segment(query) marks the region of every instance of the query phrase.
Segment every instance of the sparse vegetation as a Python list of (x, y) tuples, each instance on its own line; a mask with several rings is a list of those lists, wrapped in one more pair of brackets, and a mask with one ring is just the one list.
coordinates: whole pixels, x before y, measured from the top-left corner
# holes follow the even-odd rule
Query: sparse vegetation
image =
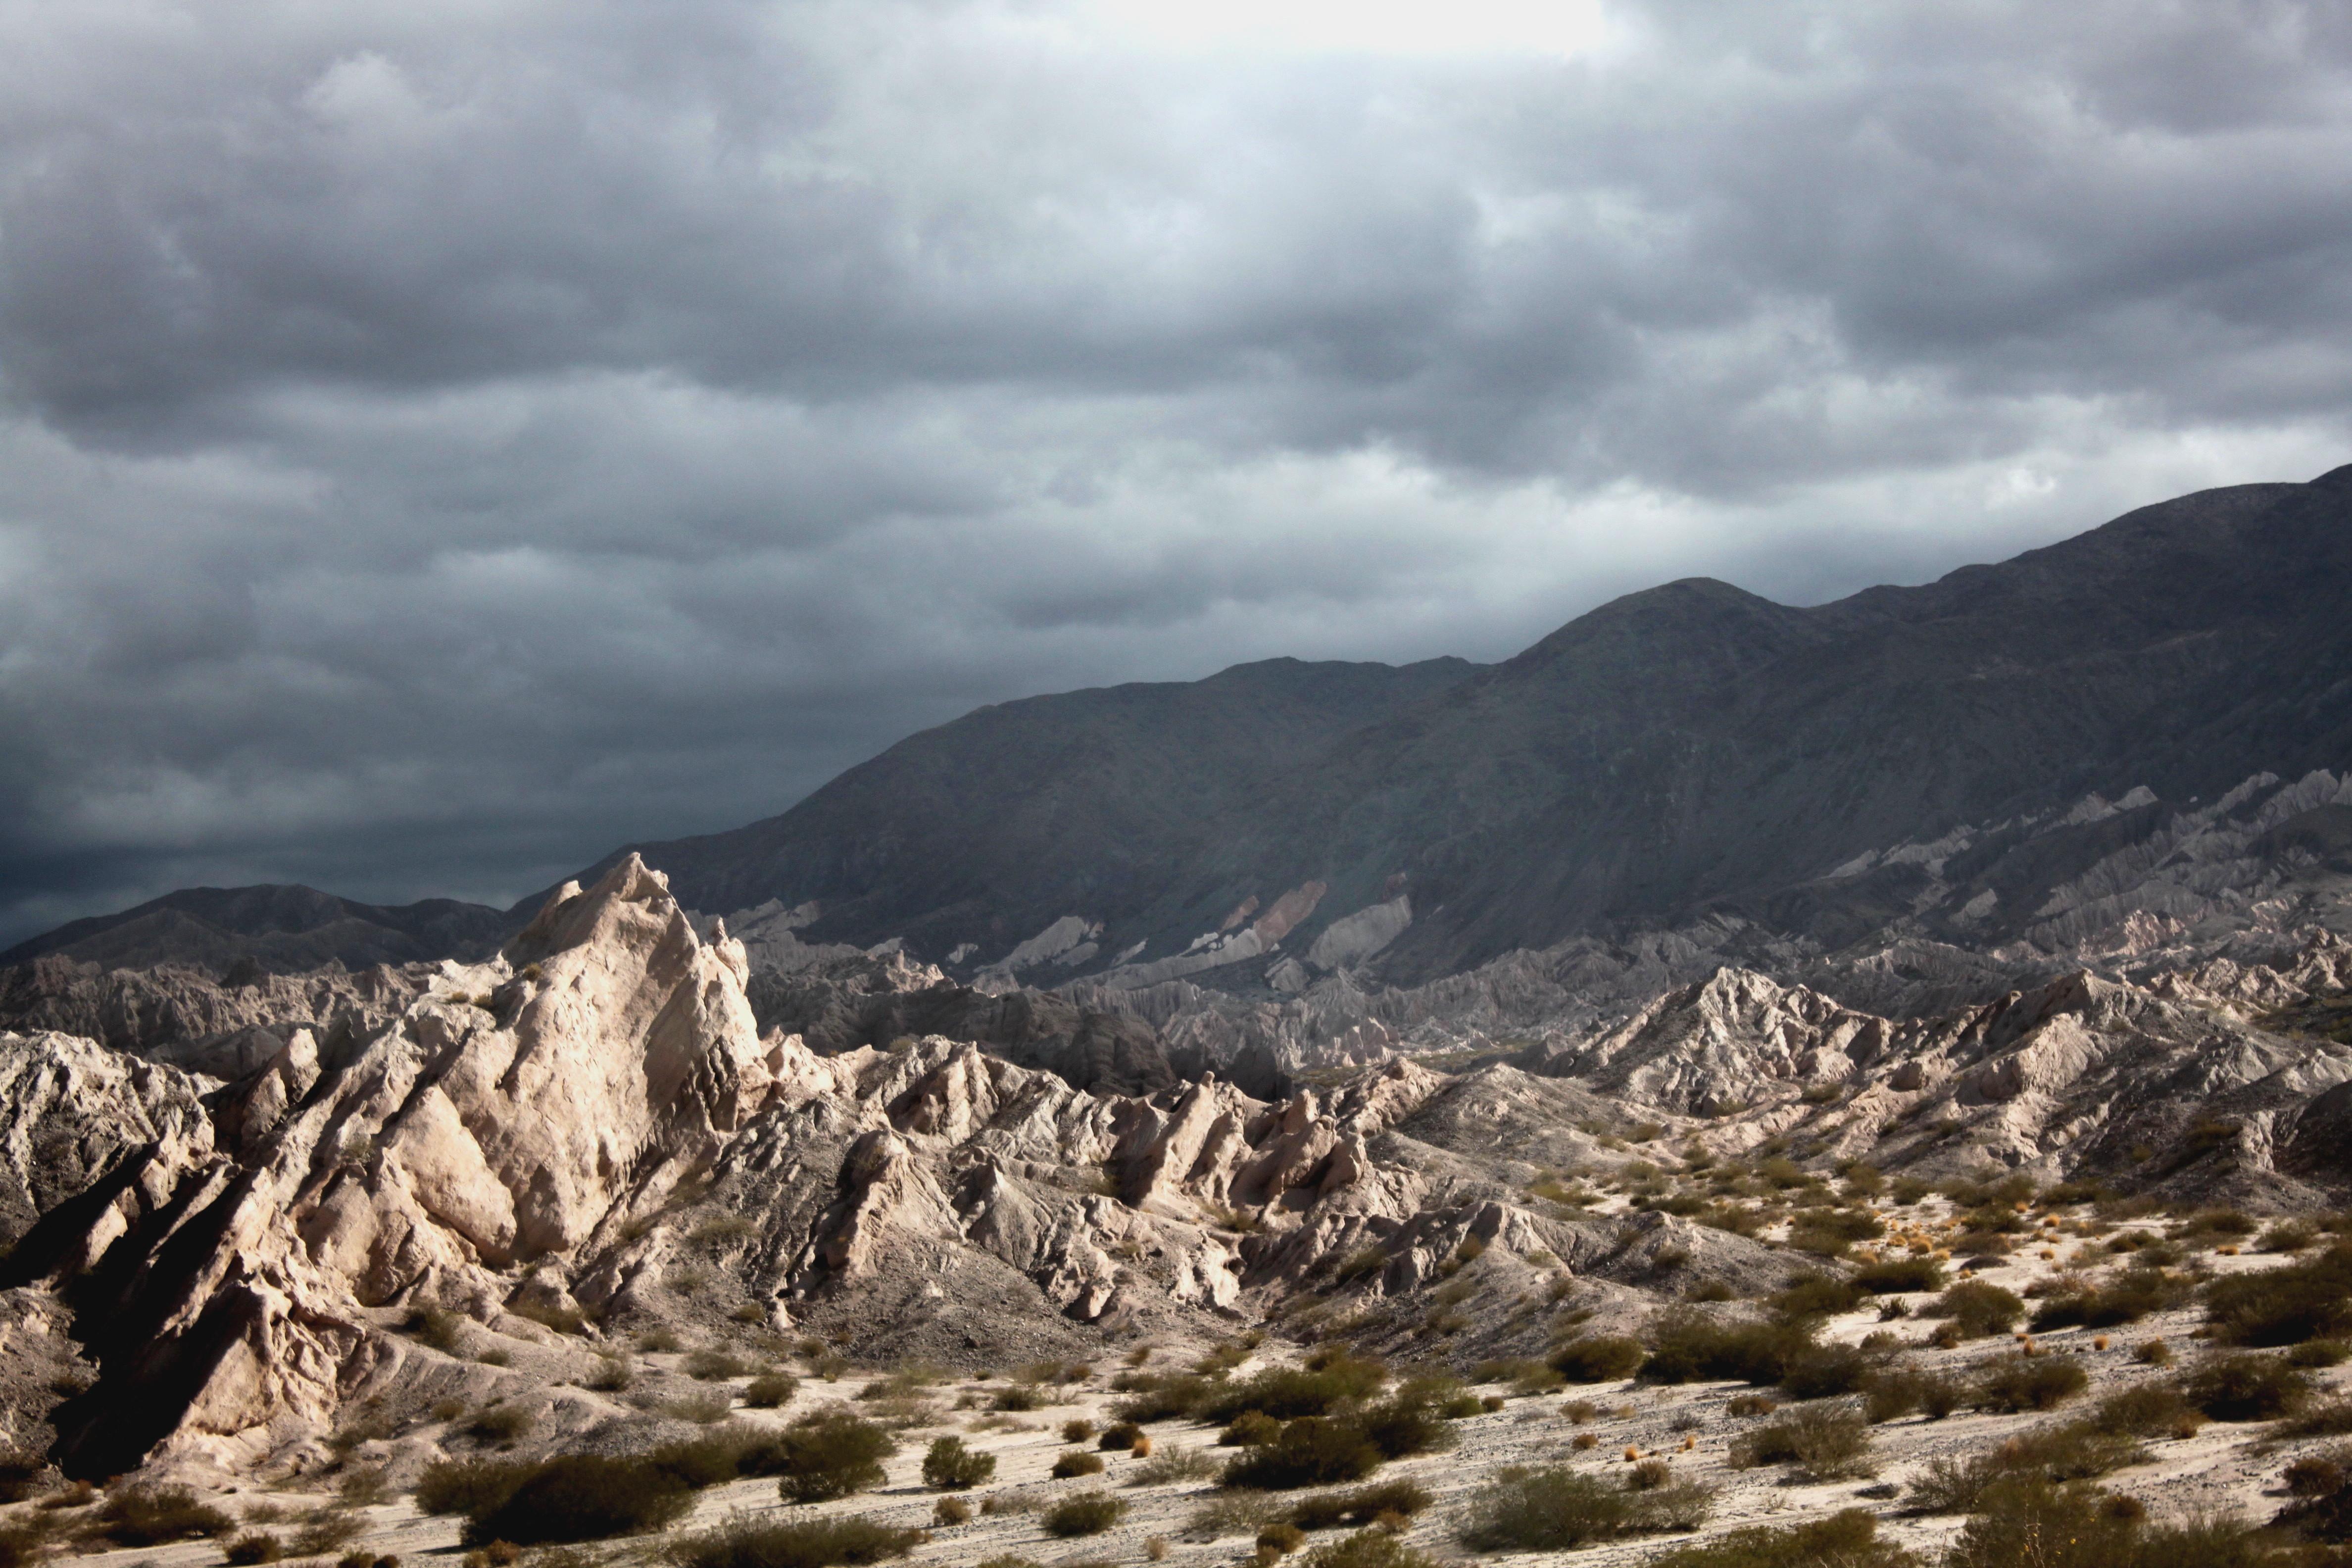
[(997, 1463), (995, 1456), (971, 1450), (959, 1436), (943, 1436), (933, 1441), (927, 1452), (921, 1471), (925, 1485), (940, 1489), (967, 1489), (984, 1483), (993, 1477)]
[(1736, 1468), (1774, 1463), (1792, 1464), (1815, 1480), (1844, 1479), (1875, 1473), (1870, 1459), (1871, 1433), (1862, 1412), (1843, 1406), (1820, 1403), (1797, 1409), (1734, 1440), (1728, 1458)]
[(921, 1531), (887, 1526), (860, 1516), (774, 1521), (740, 1517), (714, 1531), (688, 1538), (664, 1555), (673, 1568), (836, 1568), (840, 1565), (871, 1564), (903, 1556), (924, 1538)]
[(1105, 1492), (1087, 1492), (1065, 1500), (1044, 1510), (1040, 1523), (1052, 1535), (1066, 1537), (1099, 1534), (1114, 1527), (1127, 1510), (1127, 1503)]
[(1712, 1489), (1688, 1481), (1643, 1491), (1616, 1487), (1562, 1465), (1539, 1468), (1509, 1468), (1472, 1495), (1457, 1534), (1464, 1544), (1476, 1550), (1564, 1551), (1618, 1537), (1697, 1526), (1712, 1507)]

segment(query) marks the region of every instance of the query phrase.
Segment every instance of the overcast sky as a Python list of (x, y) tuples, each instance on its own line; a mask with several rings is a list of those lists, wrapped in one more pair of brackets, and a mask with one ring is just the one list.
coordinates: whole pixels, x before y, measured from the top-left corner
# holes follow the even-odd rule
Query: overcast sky
[(898, 736), (999, 698), (1126, 679), (1194, 678), (1247, 658), (1499, 658), (1617, 593), (1700, 573), (1797, 603), (2001, 557), (2188, 489), (2315, 475), (2352, 457), (2352, 6), (2321, 4), (1515, 5), (1495, 0), (871, 0), (772, 4), (493, 0), (0, 0), (0, 942), (186, 884), (299, 880), (366, 899), (514, 898), (627, 839), (718, 829), (771, 814)]

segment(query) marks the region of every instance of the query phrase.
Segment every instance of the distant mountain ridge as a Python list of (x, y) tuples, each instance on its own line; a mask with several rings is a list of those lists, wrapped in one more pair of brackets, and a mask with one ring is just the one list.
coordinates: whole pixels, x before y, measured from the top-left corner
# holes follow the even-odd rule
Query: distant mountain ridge
[[(2143, 508), (2071, 541), (1914, 588), (1879, 587), (1812, 609), (1790, 608), (1708, 579), (1674, 583), (1601, 606), (1498, 667), (1245, 665), (1190, 687), (1116, 688), (988, 709), (904, 742), (777, 817), (729, 833), (635, 847), (695, 908), (721, 913), (770, 901), (819, 908), (807, 940), (866, 944), (901, 936), (926, 957), (995, 962), (1066, 919), (1087, 932), (1080, 963), (1036, 963), (1024, 978), (1126, 967), (1141, 982), (1196, 972), (1222, 951), (1301, 955), (1336, 924), (1392, 904), (1381, 962), (1392, 975), (1423, 978), (1589, 931), (1666, 926), (1716, 909), (1811, 931), (1945, 916), (1907, 908), (1925, 874), (1901, 861), (1832, 879), (1831, 872), (1890, 846), (2066, 808), (2090, 794), (2182, 802), (2218, 795), (2260, 768), (2288, 776), (2352, 762), (2352, 466), (2309, 483), (2233, 486)], [(1964, 922), (1970, 941), (1995, 942), (2032, 912), (2013, 904)], [(1276, 940), (1238, 942), (1276, 905), (1292, 911)]]
[(19, 964), (54, 954), (110, 969), (178, 964), (227, 973), (243, 963), (272, 973), (293, 973), (337, 963), (352, 969), (453, 957), (471, 962), (492, 955), (525, 918), (481, 905), (441, 899), (394, 907), (366, 905), (300, 885), (264, 885), (229, 889), (201, 888), (177, 890), (119, 913), (76, 921), (0, 953), (0, 964)]
[[(1463, 972), (1514, 951), (1730, 917), (1825, 948), (1867, 940), (1947, 942), (1986, 952), (2047, 925), (2053, 890), (2137, 844), (2161, 854), (2168, 824), (2258, 774), (2352, 769), (2352, 466), (2311, 481), (2214, 489), (2141, 509), (2064, 542), (1914, 587), (1878, 587), (1814, 608), (1790, 608), (1709, 579), (1678, 581), (1599, 606), (1501, 665), (1252, 662), (1196, 682), (1127, 684), (995, 704), (898, 742), (777, 816), (724, 833), (624, 847), (581, 874), (591, 881), (633, 851), (667, 874), (682, 904), (738, 928), (782, 962), (893, 943), (984, 989), (1086, 980), (1114, 991), (1187, 979), (1291, 994), (1343, 966), (1403, 984)], [(254, 962), (269, 970), (485, 955), (539, 906), (537, 894), (507, 911), (439, 901), (384, 910), (301, 889), (194, 889), (21, 944), (0, 963), (55, 952), (104, 964)], [(2352, 806), (2321, 802), (2246, 855), (2352, 868)]]

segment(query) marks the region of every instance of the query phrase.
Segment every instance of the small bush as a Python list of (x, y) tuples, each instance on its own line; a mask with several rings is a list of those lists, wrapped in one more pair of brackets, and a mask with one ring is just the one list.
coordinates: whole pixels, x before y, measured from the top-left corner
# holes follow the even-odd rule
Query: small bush
[(1560, 1465), (1538, 1469), (1509, 1468), (1472, 1495), (1458, 1532), (1461, 1542), (1476, 1550), (1564, 1551), (1622, 1536), (1696, 1526), (1712, 1506), (1712, 1491), (1691, 1482), (1640, 1492), (1609, 1485)]
[(831, 1500), (881, 1485), (886, 1474), (881, 1461), (896, 1452), (898, 1444), (882, 1426), (856, 1418), (834, 1417), (793, 1426), (775, 1439), (772, 1462), (781, 1477), (779, 1492), (787, 1502), (811, 1502)]
[(1941, 1263), (1927, 1258), (1906, 1258), (1884, 1260), (1857, 1268), (1853, 1276), (1853, 1283), (1874, 1295), (1939, 1290), (1946, 1285)]
[(588, 1541), (651, 1531), (673, 1522), (691, 1510), (694, 1488), (685, 1477), (647, 1459), (587, 1455), (568, 1455), (506, 1470), (504, 1479), (512, 1483), (479, 1499), (469, 1511), (460, 1538), (469, 1546), (502, 1540), (523, 1545)]
[(1871, 1434), (1863, 1415), (1850, 1408), (1822, 1405), (1798, 1409), (1733, 1441), (1728, 1459), (1736, 1468), (1771, 1463), (1791, 1463), (1816, 1480), (1834, 1480), (1874, 1474), (1870, 1459)]
[(315, 1516), (299, 1529), (286, 1544), (291, 1554), (302, 1557), (322, 1556), (349, 1545), (366, 1531), (365, 1521), (352, 1513), (337, 1511)]
[(1771, 1305), (1777, 1315), (1791, 1320), (1829, 1316), (1854, 1310), (1865, 1300), (1867, 1292), (1856, 1282), (1823, 1274), (1806, 1274), (1799, 1277), (1771, 1298)]
[(1639, 1341), (1624, 1336), (1580, 1336), (1556, 1348), (1547, 1359), (1547, 1364), (1572, 1383), (1586, 1384), (1622, 1381), (1640, 1372), (1648, 1353)]
[(1877, 1539), (1876, 1521), (1869, 1512), (1859, 1509), (1843, 1510), (1828, 1517), (1785, 1528), (1754, 1527), (1735, 1531), (1703, 1544), (1684, 1547), (1650, 1558), (1644, 1568), (1916, 1568), (1917, 1559), (1898, 1545)]
[(959, 1525), (969, 1522), (973, 1516), (973, 1508), (970, 1502), (960, 1497), (949, 1496), (936, 1500), (933, 1510), (934, 1524), (944, 1527)]
[(747, 1384), (742, 1394), (743, 1404), (749, 1408), (777, 1408), (788, 1404), (798, 1391), (798, 1381), (787, 1373), (769, 1373), (754, 1378)]
[(2009, 1331), (2024, 1314), (2024, 1302), (2011, 1291), (1980, 1280), (1969, 1279), (1953, 1283), (1926, 1310), (1925, 1316), (1950, 1321), (1961, 1338), (1978, 1338)]
[(696, 1381), (709, 1382), (725, 1381), (751, 1374), (761, 1369), (730, 1352), (711, 1347), (690, 1352), (680, 1363), (680, 1370)]
[(1216, 1458), (1199, 1449), (1178, 1445), (1171, 1445), (1142, 1462), (1129, 1474), (1129, 1485), (1142, 1487), (1209, 1479), (1218, 1475), (1223, 1467)]
[(533, 1413), (516, 1405), (499, 1405), (479, 1411), (466, 1424), (465, 1430), (468, 1435), (489, 1441), (511, 1443), (528, 1433), (535, 1426), (536, 1418)]
[(1129, 1396), (1113, 1406), (1113, 1415), (1121, 1423), (1138, 1424), (1189, 1416), (1210, 1397), (1214, 1385), (1209, 1379), (1196, 1374), (1174, 1374), (1169, 1375), (1129, 1374), (1120, 1380), (1129, 1384)]
[(1093, 1422), (1080, 1418), (1066, 1422), (1061, 1430), (1062, 1438), (1065, 1442), (1073, 1444), (1085, 1442), (1097, 1436), (1097, 1430)]
[(1796, 1400), (1811, 1400), (1855, 1393), (1866, 1386), (1874, 1369), (1873, 1358), (1864, 1352), (1843, 1343), (1810, 1347), (1789, 1357), (1779, 1384)]
[(2182, 1437), (2194, 1434), (2205, 1418), (2177, 1385), (2168, 1382), (2146, 1382), (2114, 1392), (2101, 1398), (2082, 1421), (2091, 1429), (2105, 1435), (2137, 1437)]
[(666, 1555), (675, 1568), (832, 1568), (875, 1563), (903, 1556), (924, 1538), (921, 1531), (887, 1526), (864, 1517), (847, 1516), (780, 1521), (739, 1517), (719, 1529), (681, 1542)]
[(1221, 1447), (1255, 1447), (1274, 1442), (1280, 1435), (1284, 1424), (1256, 1410), (1247, 1410), (1237, 1415), (1219, 1435), (1218, 1442)]
[(1968, 1391), (1960, 1382), (1943, 1373), (1893, 1368), (1874, 1372), (1864, 1384), (1865, 1417), (1874, 1425), (1916, 1411), (1933, 1420), (1943, 1420), (1966, 1402)]
[(2258, 1273), (2229, 1276), (2214, 1281), (2204, 1290), (2209, 1321), (2218, 1340), (2250, 1346), (2281, 1346), (2315, 1339), (2352, 1337), (2352, 1244), (2341, 1242), (2308, 1260)]
[(1381, 1363), (1341, 1355), (1327, 1359), (1319, 1366), (1272, 1368), (1209, 1394), (1193, 1412), (1201, 1418), (1212, 1421), (1226, 1421), (1244, 1410), (1254, 1409), (1278, 1419), (1326, 1415), (1339, 1404), (1371, 1397), (1387, 1381), (1387, 1371)]
[(229, 1542), (224, 1550), (225, 1562), (234, 1568), (252, 1568), (256, 1565), (276, 1563), (285, 1555), (284, 1544), (278, 1536), (266, 1531), (256, 1531), (236, 1538)]
[(1104, 1473), (1106, 1465), (1099, 1454), (1083, 1450), (1069, 1450), (1057, 1457), (1050, 1471), (1053, 1479), (1065, 1479)]
[(1104, 1492), (1090, 1492), (1069, 1498), (1045, 1510), (1040, 1521), (1046, 1532), (1061, 1538), (1103, 1533), (1115, 1526), (1127, 1510), (1127, 1503)]
[(1287, 1521), (1304, 1531), (1318, 1531), (1342, 1526), (1367, 1527), (1387, 1514), (1410, 1520), (1428, 1508), (1432, 1500), (1426, 1489), (1412, 1480), (1399, 1479), (1341, 1491), (1322, 1493), (1301, 1500), (1287, 1511)]
[(945, 1436), (934, 1440), (926, 1454), (921, 1471), (925, 1484), (938, 1489), (967, 1489), (992, 1479), (997, 1462), (994, 1456), (970, 1450), (960, 1437)]
[(2105, 1286), (2051, 1298), (2035, 1310), (2031, 1326), (2037, 1331), (2076, 1324), (2095, 1329), (2124, 1325), (2180, 1303), (2188, 1298), (2189, 1287), (2156, 1268), (2134, 1268)]
[(1690, 1310), (1670, 1310), (1653, 1321), (1648, 1331), (1650, 1353), (1641, 1371), (1645, 1379), (1666, 1384), (1737, 1379), (1761, 1385), (1779, 1383), (1792, 1357), (1814, 1347), (1811, 1330), (1802, 1322), (1754, 1323), (1750, 1322), (1719, 1323)]
[(1976, 1368), (1975, 1394), (1977, 1403), (1983, 1407), (2010, 1412), (2049, 1410), (2083, 1392), (2089, 1383), (2085, 1373), (2072, 1358), (2018, 1355), (2002, 1356)]
[(192, 1489), (183, 1486), (132, 1487), (110, 1495), (97, 1515), (97, 1532), (122, 1547), (146, 1547), (190, 1539), (226, 1535), (234, 1527), (234, 1521), (220, 1510), (201, 1501)]
[(1435, 1559), (1409, 1547), (1384, 1530), (1373, 1529), (1315, 1548), (1301, 1560), (1302, 1568), (1440, 1568)]
[(617, 1354), (598, 1356), (591, 1370), (580, 1379), (580, 1386), (590, 1391), (612, 1393), (625, 1391), (630, 1387), (634, 1380), (633, 1368), (625, 1358)]
[(1368, 1475), (1385, 1457), (1362, 1426), (1353, 1421), (1311, 1416), (1288, 1422), (1274, 1442), (1252, 1447), (1225, 1465), (1220, 1483), (1227, 1487), (1280, 1490), (1351, 1481)]
[(2183, 1379), (2183, 1392), (2188, 1400), (2214, 1420), (2225, 1422), (2267, 1421), (2293, 1415), (2308, 1401), (2311, 1384), (2307, 1376), (2277, 1357), (2243, 1352), (2213, 1355), (2199, 1364)]
[(32, 1496), (37, 1484), (47, 1469), (47, 1462), (38, 1455), (18, 1447), (0, 1447), (0, 1504), (9, 1504), (26, 1500)]

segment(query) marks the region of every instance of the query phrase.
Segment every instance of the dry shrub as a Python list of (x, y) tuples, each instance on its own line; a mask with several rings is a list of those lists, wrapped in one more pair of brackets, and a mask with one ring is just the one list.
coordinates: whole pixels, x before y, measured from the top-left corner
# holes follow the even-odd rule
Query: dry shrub
[(1477, 1550), (1564, 1551), (1622, 1536), (1696, 1527), (1712, 1506), (1713, 1490), (1688, 1481), (1643, 1492), (1608, 1486), (1597, 1479), (1558, 1465), (1541, 1468), (1507, 1468), (1471, 1497), (1457, 1534), (1464, 1544)]
[(1846, 1406), (1823, 1405), (1801, 1408), (1746, 1434), (1733, 1443), (1728, 1458), (1737, 1468), (1771, 1463), (1790, 1463), (1819, 1481), (1849, 1479), (1875, 1473), (1870, 1459), (1871, 1435), (1863, 1413)]
[(1066, 1537), (1097, 1534), (1111, 1529), (1126, 1512), (1127, 1503), (1104, 1492), (1088, 1492), (1069, 1498), (1045, 1510), (1040, 1521), (1049, 1534)]
[(1432, 1500), (1426, 1489), (1410, 1479), (1398, 1479), (1345, 1490), (1319, 1494), (1298, 1500), (1286, 1515), (1290, 1523), (1309, 1531), (1343, 1526), (1360, 1527), (1371, 1525), (1386, 1514), (1409, 1519), (1426, 1510)]
[(235, 1526), (227, 1513), (200, 1500), (193, 1489), (184, 1486), (132, 1487), (110, 1494), (97, 1516), (95, 1532), (125, 1548), (152, 1546), (184, 1540), (226, 1535)]
[(839, 1565), (870, 1564), (902, 1556), (925, 1538), (920, 1530), (890, 1527), (859, 1515), (780, 1521), (739, 1518), (716, 1530), (684, 1540), (666, 1554), (673, 1568), (835, 1568)]
[(1736, 1531), (1706, 1543), (1680, 1548), (1649, 1559), (1646, 1568), (1916, 1568), (1919, 1560), (1895, 1543), (1878, 1540), (1876, 1520), (1866, 1510), (1853, 1509), (1787, 1528), (1755, 1527)]

